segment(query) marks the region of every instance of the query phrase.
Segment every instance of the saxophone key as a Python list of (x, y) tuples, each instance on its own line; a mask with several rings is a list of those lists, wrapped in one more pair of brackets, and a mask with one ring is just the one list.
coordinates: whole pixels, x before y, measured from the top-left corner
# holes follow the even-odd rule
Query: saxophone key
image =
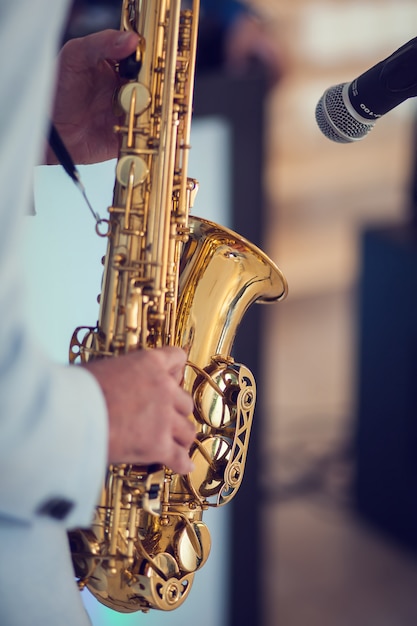
[(201, 568), (206, 562), (209, 556), (211, 548), (211, 541), (210, 534), (206, 525), (200, 521), (186, 524), (177, 534), (175, 538), (175, 551), (177, 560), (183, 572), (191, 573)]
[(135, 115), (141, 115), (149, 106), (151, 102), (151, 95), (148, 88), (142, 83), (136, 82), (134, 83), (128, 83), (121, 88), (118, 93), (118, 102), (120, 106), (125, 113), (129, 113), (132, 107), (133, 102), (133, 111)]
[(126, 189), (131, 184), (135, 187), (143, 183), (149, 174), (149, 170), (145, 160), (136, 155), (125, 155), (119, 159), (116, 169), (116, 176), (119, 183)]

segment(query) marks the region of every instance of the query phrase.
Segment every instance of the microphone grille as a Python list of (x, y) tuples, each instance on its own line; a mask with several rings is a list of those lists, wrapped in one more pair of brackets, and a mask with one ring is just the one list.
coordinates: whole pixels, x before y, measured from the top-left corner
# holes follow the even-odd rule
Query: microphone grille
[(373, 128), (374, 123), (364, 123), (355, 118), (348, 110), (343, 97), (343, 90), (345, 83), (328, 88), (319, 101), (316, 108), (316, 121), (322, 133), (331, 140), (340, 143), (348, 143), (362, 139)]

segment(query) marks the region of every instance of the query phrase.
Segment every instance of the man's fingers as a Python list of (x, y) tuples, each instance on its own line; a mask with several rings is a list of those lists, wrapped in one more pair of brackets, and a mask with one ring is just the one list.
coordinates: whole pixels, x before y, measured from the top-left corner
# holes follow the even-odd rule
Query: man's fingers
[(95, 66), (99, 61), (110, 60), (118, 61), (130, 55), (136, 48), (138, 40), (138, 35), (132, 32), (113, 30), (107, 30), (95, 33), (82, 38), (77, 41), (77, 46), (74, 45), (71, 63), (74, 66), (78, 66), (79, 71), (86, 67)]
[(193, 410), (193, 398), (179, 385), (187, 355), (181, 348), (167, 347), (158, 349), (134, 351), (114, 359), (93, 360), (84, 366), (95, 376), (102, 390), (107, 406), (109, 418), (109, 462), (124, 462), (140, 464), (149, 462), (162, 463), (179, 473), (188, 473), (192, 467), (187, 454), (195, 437), (195, 426), (193, 420), (188, 419)]
[(113, 46), (113, 54), (112, 58), (115, 60), (120, 60), (125, 58), (135, 51), (138, 43), (139, 38), (137, 34), (132, 31), (126, 31), (122, 32), (119, 32), (114, 41)]
[(175, 379), (177, 383), (181, 382), (183, 377), (185, 364), (186, 364), (187, 356), (184, 350), (180, 348), (176, 347), (168, 347), (161, 349), (164, 353), (166, 371)]
[(170, 463), (167, 463), (167, 467), (172, 470), (176, 473), (184, 475), (194, 470), (194, 466), (190, 458), (187, 453), (182, 446), (178, 445), (174, 449), (172, 454)]
[(174, 441), (185, 448), (189, 449), (194, 440), (196, 433), (195, 427), (193, 423), (187, 418), (180, 418), (178, 424), (174, 427), (173, 432)]
[(194, 404), (193, 400), (190, 394), (179, 387), (175, 401), (174, 406), (178, 413), (183, 416), (188, 416), (193, 413)]

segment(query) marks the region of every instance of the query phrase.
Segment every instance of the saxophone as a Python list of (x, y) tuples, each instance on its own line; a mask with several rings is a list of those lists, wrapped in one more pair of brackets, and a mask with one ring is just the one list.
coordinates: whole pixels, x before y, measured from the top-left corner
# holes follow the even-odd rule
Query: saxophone
[(74, 567), (80, 589), (86, 586), (101, 603), (119, 612), (147, 611), (152, 608), (167, 611), (178, 608), (188, 596), (195, 572), (203, 566), (210, 554), (210, 534), (202, 519), (204, 510), (226, 504), (235, 495), (242, 481), (256, 396), (255, 378), (247, 367), (236, 363), (230, 355), (236, 330), (247, 308), (254, 302), (273, 302), (284, 297), (288, 288), (281, 272), (262, 251), (229, 229), (189, 215), (198, 183), (187, 176), (199, 3), (195, 0), (191, 9), (182, 9), (180, 0), (123, 0), (121, 28), (140, 34), (136, 53), (119, 67), (126, 80), (116, 96), (123, 122), (114, 129), (120, 139), (113, 198), (104, 232), (97, 233), (107, 238), (98, 326), (76, 328), (70, 342), (70, 362), (85, 362), (94, 358), (114, 357), (131, 350), (173, 345), (182, 347), (189, 354), (182, 385), (193, 396), (196, 437), (190, 453), (195, 469), (183, 477), (162, 466), (110, 465), (91, 528), (72, 531), (69, 536)]

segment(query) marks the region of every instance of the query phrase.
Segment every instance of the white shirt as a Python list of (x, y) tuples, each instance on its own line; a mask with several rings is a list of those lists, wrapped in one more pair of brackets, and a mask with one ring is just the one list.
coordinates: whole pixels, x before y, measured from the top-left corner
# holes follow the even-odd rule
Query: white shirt
[(32, 194), (32, 174), (43, 150), (54, 80), (54, 62), (68, 4), (66, 0), (0, 0), (0, 517), (30, 523), (39, 517), (38, 511), (52, 500), (59, 499), (74, 505), (62, 523), (69, 527), (89, 524), (104, 476), (107, 446), (107, 413), (101, 390), (92, 375), (77, 366), (66, 367), (49, 362), (32, 340), (28, 328), (20, 245), (21, 218), (30, 206)]

